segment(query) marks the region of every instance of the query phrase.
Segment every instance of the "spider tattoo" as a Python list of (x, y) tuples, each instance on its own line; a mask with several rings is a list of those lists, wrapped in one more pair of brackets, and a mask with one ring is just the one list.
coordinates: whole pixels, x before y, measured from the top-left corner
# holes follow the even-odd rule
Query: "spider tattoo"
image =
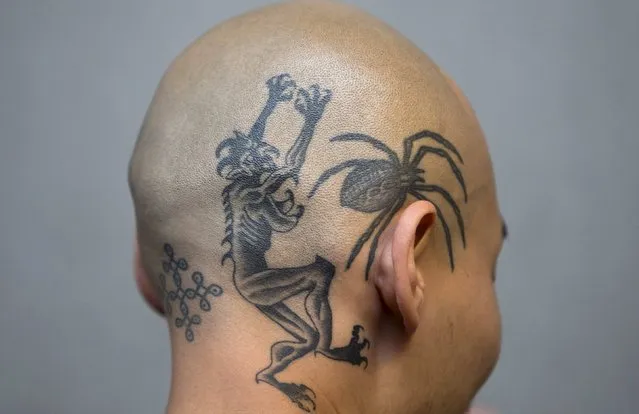
[[(463, 159), (453, 144), (442, 136), (432, 131), (424, 130), (404, 139), (404, 151), (401, 161), (397, 154), (381, 141), (365, 134), (349, 133), (336, 136), (330, 139), (331, 142), (357, 141), (370, 144), (387, 155), (388, 159), (352, 159), (335, 166), (322, 173), (308, 195), (309, 198), (313, 197), (321, 185), (334, 175), (346, 169), (353, 168), (345, 178), (340, 194), (340, 205), (361, 212), (378, 214), (354, 245), (347, 262), (346, 269), (350, 267), (366, 242), (372, 237), (365, 275), (367, 280), (374, 259), (379, 237), (390, 222), (395, 213), (402, 207), (408, 195), (420, 200), (426, 200), (433, 203), (442, 226), (445, 236), (451, 270), (455, 270), (451, 232), (450, 227), (439, 206), (428, 195), (437, 193), (448, 203), (454, 212), (460, 231), (462, 246), (466, 246), (465, 230), (464, 223), (459, 206), (449, 192), (441, 186), (430, 184), (426, 181), (426, 171), (418, 167), (425, 155), (430, 154), (440, 157), (446, 160), (463, 191), (464, 202), (467, 202), (467, 191), (462, 173), (451, 153), (463, 164)], [(425, 145), (421, 145), (413, 156), (413, 146), (415, 142), (426, 139), (431, 140), (444, 148)]]

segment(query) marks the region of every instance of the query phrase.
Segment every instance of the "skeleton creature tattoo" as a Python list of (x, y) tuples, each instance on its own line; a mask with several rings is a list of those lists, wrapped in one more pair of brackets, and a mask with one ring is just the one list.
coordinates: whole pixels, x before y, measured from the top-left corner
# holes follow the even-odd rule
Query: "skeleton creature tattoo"
[[(233, 265), (234, 284), (241, 296), (288, 333), (293, 338), (272, 344), (270, 355), (270, 365), (257, 373), (255, 381), (270, 384), (282, 392), (303, 410), (309, 412), (315, 411), (315, 393), (304, 384), (280, 382), (276, 377), (294, 361), (312, 352), (332, 359), (366, 367), (368, 360), (361, 352), (371, 344), (363, 336), (363, 326), (353, 326), (351, 340), (344, 346), (332, 347), (332, 312), (329, 300), (329, 291), (335, 272), (334, 264), (318, 255), (313, 263), (287, 268), (271, 268), (267, 262), (266, 253), (270, 249), (273, 232), (284, 233), (294, 229), (304, 214), (304, 205), (297, 204), (292, 189), (285, 187), (285, 183), (298, 184), (299, 173), (305, 161), (307, 149), (316, 128), (332, 95), (330, 90), (314, 85), (307, 89), (299, 88), (288, 74), (282, 74), (267, 80), (268, 100), (248, 134), (235, 130), (233, 135), (220, 143), (216, 151), (218, 174), (229, 182), (222, 192), (223, 205), (226, 217), (226, 235), (221, 243), (230, 247), (222, 259), (222, 264), (230, 260)], [(303, 116), (304, 122), (300, 134), (286, 154), (282, 165), (278, 165), (279, 150), (264, 140), (266, 122), (278, 105), (294, 99), (293, 107)], [(300, 315), (284, 301), (294, 297), (304, 297), (305, 315)], [(285, 195), (284, 199), (278, 199), (276, 193), (282, 194), (282, 189)]]
[[(348, 168), (353, 168), (346, 177), (340, 195), (340, 205), (358, 211), (368, 213), (380, 212), (357, 241), (351, 252), (346, 265), (348, 270), (366, 242), (373, 236), (370, 247), (365, 276), (367, 280), (373, 263), (379, 238), (396, 213), (404, 204), (409, 195), (421, 200), (427, 200), (433, 202), (445, 235), (451, 270), (454, 270), (454, 261), (452, 239), (450, 228), (438, 204), (431, 199), (428, 194), (438, 194), (452, 207), (459, 227), (463, 247), (466, 243), (464, 223), (459, 206), (449, 192), (440, 186), (427, 183), (425, 177), (425, 171), (418, 167), (425, 155), (432, 154), (446, 160), (462, 189), (465, 203), (467, 199), (467, 191), (463, 176), (458, 166), (448, 152), (450, 150), (463, 165), (463, 159), (452, 143), (440, 135), (426, 129), (404, 139), (404, 150), (402, 159), (384, 143), (370, 136), (357, 133), (348, 133), (331, 138), (330, 142), (341, 141), (355, 141), (364, 142), (385, 153), (389, 159), (355, 159), (346, 161), (325, 171), (319, 178), (308, 195), (309, 198), (313, 197), (320, 186), (332, 176)], [(411, 159), (414, 142), (427, 139), (431, 140), (444, 148), (422, 145)]]

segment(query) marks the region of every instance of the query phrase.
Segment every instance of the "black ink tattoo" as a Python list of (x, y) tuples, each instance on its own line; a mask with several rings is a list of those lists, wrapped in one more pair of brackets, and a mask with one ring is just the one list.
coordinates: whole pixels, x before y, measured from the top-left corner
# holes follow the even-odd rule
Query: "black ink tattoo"
[[(275, 377), (293, 362), (312, 352), (332, 359), (366, 367), (368, 360), (361, 352), (371, 344), (362, 336), (363, 328), (359, 325), (353, 326), (351, 342), (341, 347), (332, 347), (332, 312), (329, 300), (329, 291), (335, 272), (334, 264), (317, 255), (313, 263), (290, 268), (271, 268), (266, 261), (266, 253), (270, 249), (273, 232), (284, 233), (294, 230), (304, 213), (304, 206), (297, 203), (293, 191), (299, 180), (299, 174), (306, 158), (306, 153), (316, 127), (332, 95), (330, 90), (314, 85), (307, 89), (299, 88), (288, 74), (282, 74), (267, 80), (268, 100), (248, 134), (235, 130), (232, 137), (222, 140), (215, 153), (218, 159), (217, 173), (230, 182), (221, 193), (226, 219), (226, 234), (222, 243), (230, 248), (222, 258), (222, 265), (228, 260), (232, 261), (234, 284), (241, 296), (286, 331), (293, 338), (272, 344), (269, 366), (258, 372), (255, 379), (273, 386), (282, 392), (303, 411), (315, 412), (315, 394), (307, 385), (281, 382)], [(304, 122), (300, 133), (280, 165), (275, 161), (279, 156), (279, 150), (263, 140), (267, 120), (277, 105), (294, 100), (293, 106), (303, 117)], [(285, 303), (287, 299), (299, 296), (304, 298), (305, 315), (300, 315)], [(281, 200), (275, 196), (283, 190)]]
[[(330, 142), (341, 141), (355, 141), (364, 142), (387, 154), (388, 159), (355, 159), (344, 162), (327, 170), (321, 175), (309, 194), (309, 198), (313, 197), (320, 186), (332, 176), (348, 168), (353, 168), (346, 177), (341, 190), (340, 199), (341, 206), (365, 213), (379, 213), (355, 244), (347, 261), (346, 270), (350, 267), (366, 242), (373, 236), (370, 247), (365, 276), (367, 280), (374, 260), (379, 238), (392, 219), (394, 215), (403, 205), (408, 195), (433, 202), (444, 231), (448, 250), (450, 267), (454, 271), (454, 259), (451, 233), (450, 228), (439, 207), (427, 194), (438, 193), (453, 209), (460, 231), (463, 246), (466, 246), (464, 223), (460, 209), (449, 192), (440, 186), (427, 183), (425, 177), (426, 172), (418, 166), (426, 154), (433, 154), (446, 160), (463, 191), (465, 203), (467, 200), (467, 191), (463, 176), (458, 166), (449, 153), (453, 153), (462, 165), (463, 159), (452, 143), (437, 133), (425, 130), (405, 138), (404, 143), (404, 150), (402, 159), (384, 143), (370, 136), (356, 133), (344, 134), (331, 138)], [(413, 143), (423, 139), (430, 139), (444, 148), (422, 145), (413, 156)]]
[[(186, 271), (189, 267), (188, 262), (183, 258), (176, 258), (173, 247), (167, 243), (163, 247), (168, 260), (162, 262), (164, 273), (159, 275), (161, 286), (164, 292), (164, 308), (167, 316), (172, 316), (172, 309), (171, 302), (178, 302), (182, 317), (176, 317), (174, 323), (177, 328), (185, 327), (185, 337), (188, 342), (194, 342), (194, 337), (193, 326), (201, 324), (201, 317), (197, 314), (191, 314), (189, 306), (189, 301), (199, 299), (199, 306), (201, 310), (207, 312), (211, 311), (211, 302), (206, 298), (210, 295), (212, 297), (220, 296), (223, 292), (221, 287), (215, 284), (204, 286), (204, 278), (201, 272), (192, 272), (191, 278), (195, 285), (195, 288), (184, 288), (181, 271)], [(174, 290), (167, 290), (167, 278), (165, 274), (170, 274), (172, 278)]]

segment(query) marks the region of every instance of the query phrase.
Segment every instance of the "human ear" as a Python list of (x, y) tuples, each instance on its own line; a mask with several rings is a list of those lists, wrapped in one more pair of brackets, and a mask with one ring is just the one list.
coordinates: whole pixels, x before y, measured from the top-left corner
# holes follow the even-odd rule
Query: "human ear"
[(162, 302), (158, 295), (157, 291), (152, 284), (151, 280), (142, 265), (139, 246), (138, 242), (136, 237), (134, 244), (134, 259), (133, 270), (136, 283), (138, 290), (148, 305), (159, 314), (164, 315), (164, 307)]
[(435, 222), (436, 212), (434, 205), (427, 201), (417, 201), (401, 212), (395, 226), (389, 230), (389, 234), (380, 239), (380, 245), (377, 258), (378, 263), (373, 272), (373, 280), (382, 299), (388, 308), (402, 320), (406, 332), (411, 335), (417, 328), (419, 324), (419, 310), (423, 300), (424, 279), (415, 263), (415, 258), (425, 247), (428, 234)]

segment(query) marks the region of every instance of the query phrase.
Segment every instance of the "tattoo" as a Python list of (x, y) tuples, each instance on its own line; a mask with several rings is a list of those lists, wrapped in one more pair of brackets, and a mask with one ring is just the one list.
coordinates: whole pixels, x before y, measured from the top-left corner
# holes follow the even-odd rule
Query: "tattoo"
[[(366, 143), (385, 153), (388, 159), (355, 159), (344, 162), (327, 170), (321, 175), (309, 194), (309, 198), (313, 197), (320, 186), (332, 176), (348, 168), (353, 168), (346, 177), (341, 190), (340, 201), (341, 206), (361, 212), (378, 214), (364, 233), (360, 236), (352, 250), (346, 265), (348, 270), (366, 242), (373, 236), (366, 267), (365, 278), (368, 279), (370, 269), (373, 264), (379, 238), (392, 219), (395, 213), (404, 205), (406, 198), (410, 195), (420, 200), (431, 201), (434, 205), (445, 235), (451, 270), (454, 270), (454, 261), (451, 232), (448, 224), (439, 206), (427, 194), (438, 194), (452, 207), (459, 227), (464, 248), (466, 244), (464, 222), (459, 207), (448, 191), (439, 186), (426, 183), (425, 171), (418, 167), (426, 154), (433, 154), (446, 160), (463, 191), (465, 203), (467, 200), (467, 191), (463, 176), (458, 166), (449, 153), (453, 153), (462, 165), (463, 159), (453, 144), (439, 134), (426, 130), (405, 138), (404, 143), (404, 151), (401, 161), (398, 155), (382, 142), (370, 136), (357, 133), (348, 133), (331, 138), (330, 142), (341, 141), (357, 141)], [(422, 145), (413, 156), (413, 143), (423, 139), (430, 139), (444, 148)]]
[[(256, 381), (269, 384), (283, 393), (300, 408), (307, 412), (315, 412), (315, 393), (306, 385), (278, 381), (275, 377), (295, 361), (312, 352), (335, 360), (366, 367), (368, 360), (361, 352), (371, 344), (363, 336), (363, 326), (353, 326), (349, 343), (340, 347), (332, 347), (332, 312), (329, 299), (329, 292), (336, 268), (329, 260), (317, 255), (314, 262), (286, 268), (271, 268), (265, 259), (274, 233), (285, 233), (294, 229), (304, 214), (304, 206), (296, 202), (294, 190), (299, 180), (299, 173), (306, 159), (306, 153), (316, 127), (332, 97), (331, 91), (314, 84), (309, 89), (299, 88), (288, 74), (281, 74), (267, 80), (268, 100), (248, 134), (235, 130), (232, 137), (222, 140), (215, 153), (218, 159), (217, 173), (230, 183), (221, 191), (226, 220), (226, 234), (221, 243), (230, 247), (222, 259), (222, 264), (229, 260), (233, 263), (233, 282), (240, 295), (288, 333), (291, 338), (277, 342), (271, 346), (269, 366), (256, 373)], [(279, 150), (264, 140), (264, 132), (268, 118), (277, 106), (294, 99), (293, 108), (303, 116), (304, 123), (300, 133), (286, 155), (282, 164), (278, 164)], [(303, 297), (305, 312), (299, 313), (284, 302), (292, 297)], [(278, 200), (276, 193), (285, 195)]]
[[(186, 271), (189, 267), (188, 262), (183, 258), (176, 258), (173, 247), (167, 243), (163, 247), (168, 260), (162, 262), (164, 273), (159, 275), (161, 286), (164, 292), (164, 307), (165, 311), (168, 316), (172, 316), (172, 309), (171, 302), (178, 302), (182, 317), (176, 317), (174, 323), (177, 328), (185, 327), (185, 337), (188, 342), (194, 342), (194, 337), (193, 326), (201, 324), (201, 317), (197, 314), (191, 314), (188, 302), (199, 299), (199, 306), (202, 311), (207, 312), (211, 311), (211, 303), (207, 297), (209, 296), (213, 297), (220, 296), (223, 292), (221, 287), (215, 284), (204, 286), (204, 279), (203, 274), (197, 271), (192, 273), (191, 278), (195, 285), (195, 288), (184, 288), (181, 272)], [(171, 274), (174, 290), (167, 290), (167, 278), (165, 274)]]

